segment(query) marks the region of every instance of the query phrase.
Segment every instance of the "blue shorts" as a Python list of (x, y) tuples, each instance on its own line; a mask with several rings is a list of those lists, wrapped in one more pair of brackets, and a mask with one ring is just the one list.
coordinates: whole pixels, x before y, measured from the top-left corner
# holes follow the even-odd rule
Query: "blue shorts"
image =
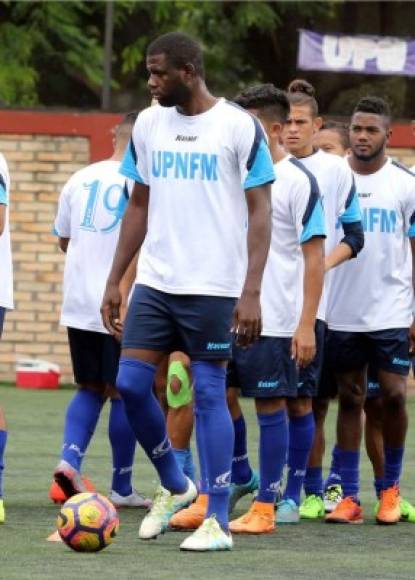
[(289, 397), (296, 397), (298, 376), (295, 362), (291, 357), (291, 338), (267, 337), (261, 337), (248, 348), (241, 348), (233, 344), (232, 359), (228, 366), (227, 381), (228, 387), (240, 388), (243, 396), (258, 398)]
[(0, 338), (1, 338), (3, 330), (6, 309), (4, 307), (0, 307)]
[(124, 325), (122, 344), (122, 349), (141, 349), (161, 351), (168, 353), (178, 349), (183, 350), (193, 360), (227, 360), (231, 358), (231, 328), (233, 312), (236, 304), (235, 298), (194, 295), (178, 295), (165, 293), (144, 285), (136, 284), (130, 303)]
[(328, 337), (327, 354), (330, 365), (339, 373), (344, 373), (360, 370), (369, 365), (376, 369), (405, 376), (409, 374), (411, 363), (409, 353), (409, 328), (398, 328), (371, 332), (348, 332), (329, 330)]
[[(318, 398), (335, 398), (338, 394), (338, 386), (335, 371), (328, 363), (327, 358), (325, 356), (318, 392)], [(367, 373), (367, 381), (366, 398), (371, 399), (379, 397), (381, 393), (377, 370), (373, 366), (369, 365)]]
[(321, 320), (316, 320), (315, 326), (316, 344), (316, 354), (314, 359), (307, 367), (299, 369), (299, 379), (297, 397), (317, 397), (324, 359), (327, 324)]

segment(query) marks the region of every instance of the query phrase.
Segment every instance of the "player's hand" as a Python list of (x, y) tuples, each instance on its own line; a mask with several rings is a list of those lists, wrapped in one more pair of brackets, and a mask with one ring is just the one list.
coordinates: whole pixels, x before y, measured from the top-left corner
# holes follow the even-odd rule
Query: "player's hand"
[(292, 339), (291, 348), (291, 357), (296, 360), (297, 365), (300, 367), (305, 367), (312, 362), (316, 354), (316, 342), (314, 326), (306, 325), (299, 325)]
[(109, 284), (106, 288), (101, 307), (101, 314), (104, 326), (110, 334), (119, 340), (121, 339), (122, 325), (120, 314), (121, 294), (117, 285)]
[(415, 355), (415, 318), (411, 326), (410, 327), (409, 335), (410, 345), (410, 351), (411, 355)]
[(247, 347), (260, 337), (262, 330), (262, 326), (261, 311), (259, 293), (243, 292), (235, 308), (234, 312), (232, 330), (235, 334), (236, 342), (237, 345), (243, 347)]

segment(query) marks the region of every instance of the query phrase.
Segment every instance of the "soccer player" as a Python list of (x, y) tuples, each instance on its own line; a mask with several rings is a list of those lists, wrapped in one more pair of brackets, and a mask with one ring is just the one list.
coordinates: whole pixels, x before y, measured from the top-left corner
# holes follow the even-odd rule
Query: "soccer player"
[[(324, 515), (322, 468), (307, 469), (308, 460), (314, 437), (315, 423), (312, 408), (312, 399), (317, 393), (323, 359), (326, 328), (326, 295), (330, 288), (331, 270), (340, 264), (356, 256), (363, 246), (363, 232), (358, 201), (355, 191), (352, 173), (346, 161), (334, 155), (315, 149), (312, 140), (321, 127), (323, 121), (318, 115), (318, 106), (314, 94), (314, 88), (304, 80), (294, 80), (289, 87), (290, 114), (283, 131), (283, 142), (286, 149), (298, 159), (316, 178), (323, 201), (327, 234), (325, 245), (325, 287), (317, 316), (316, 329), (317, 353), (313, 362), (300, 371), (297, 399), (289, 401), (288, 406), (290, 421), (290, 435), (287, 484), (282, 500), (278, 506), (278, 521), (282, 523), (297, 523), (300, 517), (312, 518)], [(300, 496), (306, 473), (307, 477), (306, 499), (299, 510)], [(337, 244), (336, 235), (336, 224), (339, 220), (345, 236)]]
[(394, 524), (401, 518), (399, 485), (407, 427), (406, 398), (406, 384), (410, 366), (409, 351), (414, 339), (412, 308), (413, 292), (411, 270), (407, 267), (410, 255), (414, 250), (415, 224), (415, 177), (405, 168), (385, 155), (390, 132), (390, 111), (386, 102), (378, 97), (367, 97), (360, 100), (354, 110), (350, 127), (351, 154), (349, 161), (354, 174), (362, 208), (366, 241), (365, 248), (354, 263), (338, 268), (333, 275), (328, 307), (329, 334), (328, 339), (328, 360), (336, 372), (339, 388), (338, 439), (339, 463), (344, 498), (326, 518), (327, 523), (362, 523), (363, 513), (359, 500), (359, 453), (362, 431), (361, 414), (365, 397), (366, 368), (371, 363), (377, 370), (383, 401), (382, 426), (384, 446), (384, 472), (380, 502), (376, 517), (378, 524)]
[(147, 48), (148, 87), (160, 105), (144, 110), (138, 117), (121, 171), (136, 182), (123, 222), (119, 241), (103, 302), (102, 311), (107, 328), (114, 333), (120, 303), (119, 282), (129, 262), (140, 248), (136, 284), (124, 327), (121, 359), (117, 382), (136, 436), (159, 474), (161, 485), (156, 493), (152, 509), (140, 524), (140, 539), (155, 538), (167, 527), (170, 517), (196, 497), (196, 488), (177, 466), (167, 437), (164, 416), (152, 390), (155, 367), (166, 353), (170, 352), (178, 335), (191, 361), (198, 449), (202, 471), (206, 470), (209, 482), (209, 496), (207, 516), (202, 525), (181, 544), (181, 549), (195, 551), (232, 549), (232, 538), (228, 531), (228, 497), (233, 444), (233, 430), (225, 395), (226, 362), (231, 354), (231, 326), (235, 329), (241, 344), (247, 346), (259, 337), (261, 330), (260, 292), (262, 276), (270, 241), (270, 183), (274, 181), (273, 165), (260, 123), (243, 110), (209, 92), (205, 83), (202, 51), (198, 43), (183, 33), (173, 32), (157, 38)]
[[(67, 327), (69, 343), (75, 379), (78, 389), (67, 409), (65, 421), (61, 458), (53, 476), (67, 497), (86, 489), (80, 475), (82, 461), (96, 426), (104, 401), (108, 395), (111, 399), (109, 434), (113, 457), (113, 474), (110, 498), (116, 506), (137, 507), (147, 507), (151, 504), (131, 487), (132, 471), (136, 442), (125, 412), (124, 406), (114, 386), (118, 367), (120, 343), (114, 336), (109, 335), (102, 323), (100, 312), (100, 305), (119, 234), (120, 224), (128, 199), (127, 181), (119, 173), (120, 162), (130, 137), (136, 114), (132, 113), (125, 117), (116, 130), (113, 155), (110, 159), (93, 164), (75, 173), (69, 180), (62, 190), (55, 225), (60, 247), (66, 254), (63, 289), (64, 293), (61, 317), (61, 324)], [(124, 303), (128, 300), (129, 287), (127, 283), (123, 293)], [(118, 333), (122, 329), (119, 322)]]
[(320, 149), (326, 152), (338, 155), (342, 157), (346, 156), (349, 152), (350, 145), (349, 142), (349, 132), (348, 127), (346, 124), (335, 121), (326, 120), (322, 125), (320, 130), (313, 136), (313, 145), (318, 149)]
[[(0, 153), (0, 278), (1, 282), (0, 287), (0, 339), (2, 334), (6, 310), (13, 309), (13, 280), (11, 246), (9, 227), (9, 202), (10, 180), (7, 163), (3, 155)], [(3, 488), (4, 456), (7, 439), (7, 430), (4, 412), (0, 405), (0, 523), (5, 523), (5, 511), (3, 497)]]
[(263, 311), (263, 327), (261, 338), (248, 350), (235, 345), (227, 384), (235, 391), (240, 388), (243, 395), (254, 398), (260, 433), (259, 449), (260, 481), (258, 493), (248, 512), (232, 522), (229, 528), (236, 533), (268, 533), (275, 528), (274, 507), (286, 460), (288, 445), (288, 424), (286, 400), (296, 396), (298, 379), (297, 366), (306, 367), (314, 358), (316, 350), (314, 325), (323, 286), (325, 224), (318, 186), (314, 177), (293, 157), (287, 154), (280, 144), (282, 129), (288, 118), (290, 107), (286, 94), (272, 85), (262, 85), (246, 89), (234, 101), (259, 118), (266, 131), (278, 178), (272, 187), (272, 214), (273, 224), (271, 245), (265, 270), (261, 299)]

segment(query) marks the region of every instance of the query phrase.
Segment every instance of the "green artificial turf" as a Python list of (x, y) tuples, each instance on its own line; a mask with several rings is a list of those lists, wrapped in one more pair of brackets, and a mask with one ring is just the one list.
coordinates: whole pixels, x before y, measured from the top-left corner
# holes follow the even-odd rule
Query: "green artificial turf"
[[(372, 476), (367, 458), (362, 453), (362, 496), (366, 519), (363, 526), (330, 526), (321, 522), (307, 522), (294, 526), (280, 526), (276, 534), (257, 537), (236, 537), (234, 552), (205, 554), (182, 553), (177, 549), (185, 534), (171, 532), (152, 542), (139, 542), (137, 533), (142, 511), (126, 510), (120, 512), (120, 532), (112, 545), (99, 554), (80, 554), (70, 551), (65, 545), (47, 543), (46, 538), (53, 530), (58, 508), (49, 501), (47, 494), (61, 443), (61, 432), (66, 405), (72, 394), (69, 390), (51, 392), (24, 390), (0, 386), (0, 403), (5, 409), (8, 421), (9, 437), (6, 455), (5, 500), (7, 520), (5, 525), (0, 525), (0, 580), (90, 579), (109, 580), (138, 579), (142, 580), (233, 579), (314, 580), (339, 579), (415, 579), (415, 524), (382, 527), (374, 525)], [(106, 434), (109, 410), (105, 409), (85, 462), (84, 470), (102, 493), (106, 493), (110, 485), (111, 470), (109, 445)], [(406, 498), (414, 502), (415, 459), (414, 428), (410, 424), (402, 489)], [(136, 488), (151, 495), (157, 480), (141, 449), (137, 454), (135, 473)], [(248, 426), (251, 463), (256, 466), (257, 429), (250, 401), (243, 401)], [(333, 439), (333, 422), (335, 410), (334, 404), (328, 422), (329, 448)], [(239, 516), (249, 500), (244, 498), (238, 505), (235, 515)], [(415, 398), (409, 401), (410, 417), (415, 419)]]

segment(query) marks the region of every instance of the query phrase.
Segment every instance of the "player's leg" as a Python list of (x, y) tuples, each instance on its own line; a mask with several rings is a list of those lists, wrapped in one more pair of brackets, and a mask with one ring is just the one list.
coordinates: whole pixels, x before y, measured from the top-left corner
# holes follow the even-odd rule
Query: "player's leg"
[(239, 401), (239, 389), (234, 386), (240, 383), (235, 375), (233, 361), (228, 365), (227, 386), (227, 402), (233, 423), (235, 437), (232, 464), (230, 495), (230, 514), (240, 499), (245, 496), (255, 492), (258, 488), (259, 481), (257, 472), (251, 469), (248, 456), (247, 443), (247, 433), (245, 419)]
[(337, 369), (336, 377), (339, 391), (339, 398), (337, 422), (337, 444), (339, 468), (343, 491), (343, 499), (332, 512), (326, 516), (326, 523), (363, 523), (363, 515), (359, 498), (359, 475), (360, 447), (363, 429), (362, 420), (362, 412), (365, 398), (366, 382), (366, 372), (368, 356), (367, 351), (367, 342), (364, 333), (353, 333), (329, 331), (328, 338), (328, 361), (332, 367)]
[[(7, 440), (7, 429), (5, 417), (4, 412), (0, 405), (0, 523), (4, 523), (5, 519), (5, 514), (3, 498), (3, 485), (4, 463), (4, 456)], [(0, 339), (2, 335), (5, 316), (5, 308), (0, 306)]]
[(380, 390), (380, 385), (378, 379), (378, 374), (370, 366), (368, 370), (366, 400), (364, 405), (365, 417), (365, 442), (367, 454), (372, 465), (374, 476), (374, 485), (376, 496), (379, 500), (383, 487), (384, 467), (383, 417), (383, 402)]
[(190, 442), (193, 429), (193, 406), (192, 402), (193, 398), (191, 382), (190, 363), (189, 357), (184, 353), (179, 351), (175, 351), (170, 355), (167, 376), (167, 401), (168, 405), (167, 420), (167, 429), (172, 445), (173, 450), (177, 463), (182, 470), (192, 481), (196, 482), (196, 472), (191, 449)]
[[(304, 483), (310, 452), (314, 441), (315, 423), (312, 407), (312, 400), (318, 392), (318, 386), (321, 374), (324, 355), (326, 327), (324, 322), (317, 320), (315, 325), (316, 339), (316, 357), (307, 367), (300, 369), (298, 383), (298, 393), (297, 398), (288, 400), (289, 430), (289, 446), (287, 464), (287, 479), (286, 488), (281, 501), (278, 505), (278, 522), (283, 523), (297, 523), (301, 517), (299, 511), (301, 491)], [(309, 496), (307, 503), (304, 507), (304, 517), (318, 517), (322, 515), (324, 510), (322, 496), (322, 472), (318, 471), (321, 480), (315, 492)]]
[(67, 497), (83, 491), (87, 489), (80, 476), (82, 461), (94, 432), (105, 400), (106, 384), (102, 377), (102, 370), (101, 365), (104, 334), (76, 329), (68, 328), (68, 336), (74, 376), (78, 388), (67, 408), (65, 418), (62, 449), (60, 460), (54, 472), (55, 481)]
[(274, 506), (280, 486), (288, 448), (288, 424), (286, 408), (286, 397), (295, 397), (297, 390), (297, 372), (295, 363), (291, 358), (291, 338), (262, 337), (246, 351), (242, 349), (234, 349), (234, 363), (238, 367), (241, 389), (244, 396), (255, 397), (259, 434), (259, 459), (260, 479), (258, 493), (248, 512), (230, 523), (230, 529), (236, 533), (245, 533), (258, 534), (272, 532), (275, 526)]
[(138, 535), (142, 539), (154, 538), (167, 528), (170, 517), (177, 511), (192, 501), (196, 496), (196, 487), (182, 472), (177, 465), (167, 433), (165, 417), (153, 390), (153, 386), (157, 367), (167, 352), (171, 350), (175, 329), (171, 313), (171, 296), (148, 287), (137, 284), (129, 306), (124, 326), (122, 350), (117, 380), (117, 388), (124, 402), (128, 419), (138, 441), (143, 448), (159, 475), (161, 484), (155, 496), (152, 509), (142, 521)]
[(398, 522), (401, 516), (399, 488), (408, 422), (406, 403), (407, 378), (410, 366), (409, 353), (409, 333), (407, 329), (390, 329), (392, 330), (371, 333), (378, 371), (378, 375), (383, 401), (383, 430), (384, 452), (384, 474), (380, 505), (376, 518), (379, 524), (392, 524)]
[(175, 297), (175, 319), (180, 321), (180, 332), (186, 351), (192, 360), (191, 369), (194, 385), (194, 404), (199, 455), (202, 477), (206, 472), (209, 494), (206, 518), (201, 526), (180, 545), (182, 550), (217, 550), (232, 549), (232, 539), (228, 531), (229, 490), (234, 439), (233, 425), (226, 401), (226, 361), (231, 357), (231, 339), (230, 330), (233, 310), (235, 303), (234, 299), (204, 296)]

